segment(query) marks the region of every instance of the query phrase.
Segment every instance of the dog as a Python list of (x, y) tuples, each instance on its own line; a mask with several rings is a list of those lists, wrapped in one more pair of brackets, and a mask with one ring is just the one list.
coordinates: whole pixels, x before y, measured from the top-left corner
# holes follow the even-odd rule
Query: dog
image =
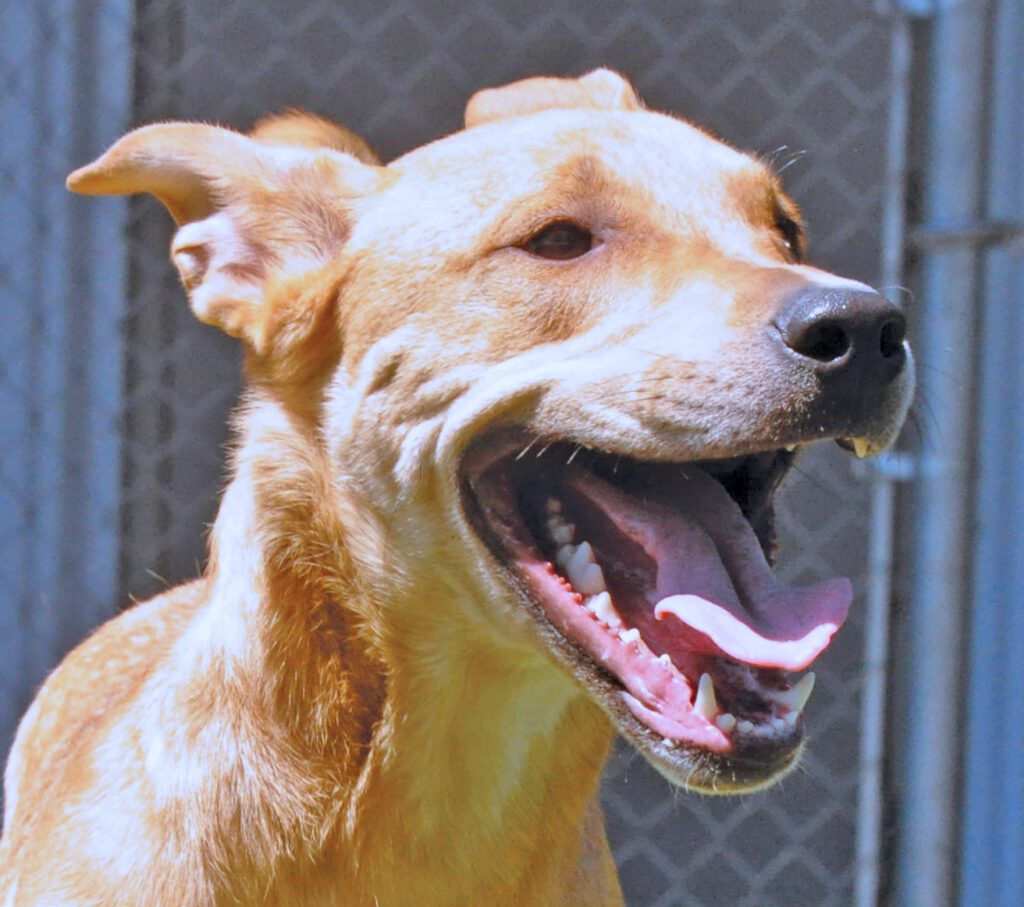
[(844, 578), (788, 589), (773, 576), (773, 493), (803, 446), (829, 439), (864, 457), (895, 439), (913, 391), (913, 365), (902, 310), (866, 286), (808, 265), (800, 214), (769, 165), (670, 115), (648, 111), (623, 76), (601, 69), (579, 79), (534, 78), (475, 94), (463, 129), (383, 166), (357, 135), (300, 112), (265, 121), (248, 136), (211, 125), (165, 123), (136, 129), (68, 181), (85, 194), (152, 193), (178, 223), (171, 250), (195, 315), (243, 344), (247, 390), (238, 416), (231, 480), (223, 496), (203, 577), (129, 609), (81, 644), (48, 679), (22, 721), (6, 770), (6, 810), (0, 856), (2, 905), (602, 905), (623, 903), (598, 801), (599, 778), (616, 731), (676, 786), (711, 793), (745, 792), (772, 783), (799, 759), (812, 664), (844, 620), (853, 594)]

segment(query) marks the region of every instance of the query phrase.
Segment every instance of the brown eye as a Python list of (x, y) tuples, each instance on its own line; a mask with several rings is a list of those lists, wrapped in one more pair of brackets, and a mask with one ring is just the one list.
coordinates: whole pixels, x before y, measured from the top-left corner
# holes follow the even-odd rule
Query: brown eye
[(570, 221), (556, 221), (546, 226), (527, 240), (522, 247), (528, 252), (545, 259), (562, 261), (577, 258), (587, 253), (593, 246), (593, 236), (588, 230)]
[(782, 244), (787, 253), (787, 257), (794, 263), (802, 262), (804, 258), (804, 236), (803, 231), (799, 224), (782, 212), (777, 212), (775, 226), (782, 240)]

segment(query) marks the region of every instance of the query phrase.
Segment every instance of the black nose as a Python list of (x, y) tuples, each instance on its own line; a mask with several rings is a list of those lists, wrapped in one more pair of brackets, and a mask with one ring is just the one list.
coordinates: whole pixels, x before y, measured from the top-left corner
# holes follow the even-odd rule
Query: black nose
[(785, 346), (823, 379), (855, 381), (864, 388), (864, 383), (880, 388), (895, 379), (903, 369), (906, 358), (903, 341), (906, 333), (906, 320), (901, 308), (877, 293), (836, 288), (807, 287), (785, 302), (774, 323)]

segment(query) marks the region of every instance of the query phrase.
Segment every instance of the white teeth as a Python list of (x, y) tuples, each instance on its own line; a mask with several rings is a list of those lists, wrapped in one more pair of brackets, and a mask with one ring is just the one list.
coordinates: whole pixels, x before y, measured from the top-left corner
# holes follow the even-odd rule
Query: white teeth
[(723, 713), (715, 718), (715, 724), (723, 731), (728, 732), (734, 729), (737, 723), (737, 719), (730, 713)]
[(790, 711), (784, 716), (783, 720), (785, 724), (791, 727), (795, 726), (796, 723), (800, 715), (800, 712)]
[(809, 672), (789, 690), (784, 692), (775, 692), (771, 695), (776, 701), (790, 709), (792, 713), (798, 714), (802, 712), (813, 690), (815, 682), (815, 672)]
[(549, 532), (552, 539), (560, 545), (571, 543), (575, 533), (575, 525), (562, 522), (556, 522), (552, 519), (548, 523)]
[(559, 511), (549, 511), (546, 521), (549, 528), (565, 524), (567, 522), (563, 514)]
[(859, 458), (864, 458), (868, 456), (870, 451), (870, 445), (867, 439), (863, 438), (853, 438), (852, 442), (856, 456)]
[(662, 741), (663, 745), (669, 748), (675, 748), (676, 742), (670, 738), (665, 737)]
[(747, 720), (740, 720), (737, 726), (740, 731), (744, 733), (748, 733), (754, 731), (754, 725), (751, 721)]
[(575, 590), (584, 595), (595, 595), (606, 590), (606, 586), (601, 568), (596, 562), (588, 565), (578, 572), (573, 572), (571, 564), (569, 568), (569, 578)]
[(796, 444), (787, 444), (783, 446), (787, 452), (794, 452), (798, 445)]
[(621, 625), (621, 619), (614, 607), (610, 594), (606, 591), (601, 591), (591, 597), (586, 603), (586, 607), (600, 620), (612, 627), (617, 627)]
[(700, 678), (694, 704), (694, 711), (709, 721), (713, 720), (718, 709), (712, 678), (708, 673), (703, 673)]
[(786, 721), (782, 717), (777, 717), (772, 719), (772, 726), (777, 730), (784, 730), (788, 726)]
[(555, 558), (556, 563), (565, 571), (569, 562), (576, 550), (575, 546), (569, 544), (565, 544), (558, 548)]
[(639, 641), (641, 637), (640, 631), (635, 628), (631, 628), (619, 632), (618, 636), (621, 642), (625, 644), (628, 644)]
[(565, 566), (569, 574), (569, 579), (573, 580), (572, 573), (581, 573), (587, 565), (595, 563), (593, 550), (589, 542), (583, 541), (574, 551), (569, 558)]
[(667, 653), (663, 653), (659, 655), (657, 660), (661, 663), (667, 666), (672, 666), (673, 663), (670, 657)]
[[(555, 561), (576, 591), (584, 595), (595, 595), (607, 589), (602, 570), (595, 560), (593, 549), (586, 540), (576, 547), (567, 541), (556, 550)], [(562, 523), (552, 528), (552, 537), (559, 542), (571, 537), (576, 528), (572, 524)]]

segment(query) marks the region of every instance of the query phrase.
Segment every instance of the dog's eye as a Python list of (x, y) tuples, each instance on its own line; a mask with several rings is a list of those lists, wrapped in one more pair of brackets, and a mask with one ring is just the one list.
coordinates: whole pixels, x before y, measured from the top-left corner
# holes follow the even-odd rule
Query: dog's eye
[(797, 222), (780, 211), (776, 215), (775, 226), (782, 240), (782, 244), (789, 259), (794, 263), (801, 263), (804, 258), (804, 237), (803, 230)]
[(549, 224), (532, 236), (524, 243), (523, 248), (530, 253), (543, 258), (562, 261), (577, 258), (587, 253), (593, 246), (593, 235), (587, 230), (571, 221), (561, 220)]

